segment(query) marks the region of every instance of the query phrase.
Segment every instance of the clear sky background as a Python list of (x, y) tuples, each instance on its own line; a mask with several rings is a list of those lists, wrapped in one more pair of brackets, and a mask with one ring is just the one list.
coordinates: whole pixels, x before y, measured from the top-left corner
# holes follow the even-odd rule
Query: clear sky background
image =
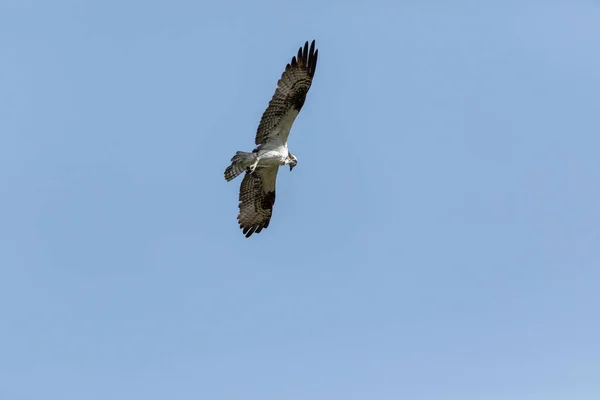
[[(0, 396), (4, 400), (210, 399), (277, 400), (416, 400), (579, 400), (600, 399), (600, 3), (592, 1), (389, 1), (59, 1), (2, 0), (0, 4)], [(313, 86), (290, 136), (290, 148), (300, 161), (295, 171), (280, 170), (273, 221), (262, 233), (245, 240), (236, 223), (239, 182), (224, 181), (223, 172), (235, 150), (252, 150), (258, 121), (287, 62), (304, 42), (315, 38), (320, 58)]]

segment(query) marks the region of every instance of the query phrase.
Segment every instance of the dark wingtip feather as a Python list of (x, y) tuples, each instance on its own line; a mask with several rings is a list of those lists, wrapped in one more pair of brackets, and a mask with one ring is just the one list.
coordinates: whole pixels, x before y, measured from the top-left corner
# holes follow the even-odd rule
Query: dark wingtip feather
[(256, 228), (256, 227), (245, 226), (241, 226), (242, 230), (242, 232), (246, 238), (250, 237), (254, 232)]
[(243, 226), (240, 222), (240, 227), (242, 230), (242, 232), (246, 238), (248, 238), (254, 234), (258, 234), (259, 233), (264, 229), (268, 227), (270, 221), (269, 221), (262, 223), (255, 226)]
[(306, 65), (308, 61), (309, 56), (308, 51), (308, 41), (306, 41), (304, 45), (303, 54), (304, 65)]
[(265, 221), (257, 225), (251, 226), (244, 226), (240, 221), (240, 229), (242, 229), (242, 232), (246, 238), (248, 238), (252, 235), (254, 234), (258, 234), (264, 229), (268, 228), (268, 227), (270, 223), (270, 218)]
[(310, 51), (308, 45), (308, 41), (306, 42), (305, 47), (305, 57), (307, 58), (306, 67), (310, 77), (313, 77), (316, 69), (316, 65), (318, 54), (318, 50), (319, 49), (315, 50), (315, 40), (313, 39), (310, 46)]
[(318, 54), (318, 50), (315, 50), (315, 40), (313, 39), (310, 44), (310, 49), (309, 47), (309, 43), (307, 40), (303, 46), (299, 47), (297, 55), (292, 58), (291, 66), (289, 63), (288, 66), (290, 67), (295, 67), (300, 66), (300, 68), (306, 69), (312, 79), (314, 75), (316, 67)]
[(319, 49), (315, 50), (315, 40), (312, 40), (309, 50), (308, 41), (305, 42), (304, 46), (300, 47), (297, 55), (293, 56), (291, 62), (286, 65), (285, 72), (292, 68), (298, 68), (306, 70), (311, 78), (314, 76), (316, 68), (318, 55), (318, 50)]

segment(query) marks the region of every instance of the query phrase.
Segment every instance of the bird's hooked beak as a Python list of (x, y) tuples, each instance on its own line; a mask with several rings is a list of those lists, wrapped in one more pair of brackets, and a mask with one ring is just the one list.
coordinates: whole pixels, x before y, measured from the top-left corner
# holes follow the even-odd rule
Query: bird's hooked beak
[(290, 172), (291, 172), (293, 168), (297, 165), (298, 162), (296, 157), (295, 156), (288, 152), (289, 163), (288, 161), (288, 163), (290, 168)]

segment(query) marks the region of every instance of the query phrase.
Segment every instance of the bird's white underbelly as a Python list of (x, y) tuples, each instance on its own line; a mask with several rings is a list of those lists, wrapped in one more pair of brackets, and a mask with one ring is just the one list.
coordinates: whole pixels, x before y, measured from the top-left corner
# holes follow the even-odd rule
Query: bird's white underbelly
[(285, 165), (287, 158), (287, 151), (284, 152), (276, 150), (264, 150), (259, 152), (259, 165), (264, 166), (278, 166)]

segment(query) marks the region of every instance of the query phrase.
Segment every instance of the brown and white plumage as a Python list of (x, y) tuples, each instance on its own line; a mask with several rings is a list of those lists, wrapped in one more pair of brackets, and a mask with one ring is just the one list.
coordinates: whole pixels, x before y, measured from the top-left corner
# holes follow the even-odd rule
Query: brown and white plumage
[(276, 90), (261, 118), (256, 134), (255, 141), (256, 147), (252, 153), (242, 152), (237, 152), (231, 161), (231, 165), (225, 170), (225, 179), (229, 181), (246, 171), (240, 187), (239, 198), (239, 210), (238, 221), (244, 235), (248, 237), (255, 233), (259, 233), (269, 225), (275, 200), (275, 189), (277, 173), (280, 166), (289, 165), (291, 170), (297, 163), (296, 157), (288, 151), (287, 142), (290, 130), (305, 101), (307, 93), (311, 86), (317, 64), (318, 52), (315, 48), (314, 39), (309, 47), (308, 41), (304, 46), (299, 48), (298, 52), (287, 65), (278, 82)]
[(261, 167), (256, 169), (254, 173), (246, 173), (240, 186), (239, 197), (239, 210), (238, 221), (244, 235), (248, 237), (255, 233), (259, 233), (269, 225), (275, 200), (275, 192), (276, 178), (279, 167), (275, 166), (272, 167)]
[(313, 40), (309, 49), (307, 41), (303, 47), (299, 48), (297, 56), (292, 58), (291, 63), (288, 63), (277, 84), (276, 90), (261, 118), (255, 138), (255, 144), (258, 145), (275, 140), (282, 143), (286, 143), (291, 127), (303, 105), (307, 94), (312, 82), (316, 68), (318, 55), (318, 50), (315, 50), (315, 41)]

